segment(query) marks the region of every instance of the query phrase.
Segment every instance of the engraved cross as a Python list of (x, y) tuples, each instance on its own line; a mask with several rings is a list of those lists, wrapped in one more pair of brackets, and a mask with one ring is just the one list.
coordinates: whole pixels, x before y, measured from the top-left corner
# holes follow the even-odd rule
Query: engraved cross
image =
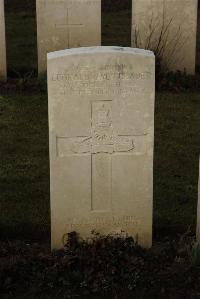
[(62, 30), (66, 30), (67, 38), (67, 48), (70, 48), (70, 29), (74, 27), (79, 27), (79, 28), (84, 26), (83, 24), (77, 23), (78, 24), (74, 23), (70, 23), (69, 20), (69, 14), (70, 8), (65, 6), (64, 5), (64, 9), (66, 13), (65, 20), (66, 18), (66, 22), (64, 23), (59, 24), (55, 24), (56, 29)]
[(110, 211), (112, 204), (112, 154), (116, 154), (133, 152), (135, 148), (134, 141), (136, 137), (143, 136), (147, 134), (139, 135), (117, 135), (114, 130), (112, 118), (112, 101), (94, 101), (91, 105), (91, 136), (63, 137), (57, 137), (57, 155), (61, 157), (72, 155), (90, 155), (91, 159), (91, 211)]

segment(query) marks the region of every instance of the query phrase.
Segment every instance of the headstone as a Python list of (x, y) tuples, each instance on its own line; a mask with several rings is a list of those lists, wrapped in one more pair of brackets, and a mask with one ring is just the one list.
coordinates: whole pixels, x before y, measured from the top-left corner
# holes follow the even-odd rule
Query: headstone
[(185, 71), (189, 74), (195, 74), (196, 43), (197, 21), (197, 0), (132, 0), (132, 46), (142, 48), (153, 50), (158, 59), (163, 58), (162, 66), (171, 71)]
[(47, 53), (59, 50), (63, 50), (69, 48), (74, 48), (84, 46), (101, 46), (101, 0), (36, 0), (37, 8), (37, 29), (38, 51), (38, 72), (41, 73), (46, 71), (47, 57)]
[(197, 214), (197, 231), (196, 235), (197, 237), (197, 241), (200, 242), (200, 162), (199, 165), (199, 178), (198, 193), (198, 199)]
[(89, 237), (92, 230), (102, 234), (115, 234), (123, 232), (135, 237), (142, 246), (150, 247), (152, 242), (153, 161), (154, 115), (155, 58), (152, 52), (137, 49), (114, 47), (90, 47), (60, 51), (48, 54), (49, 123), (50, 147), (51, 201), (52, 249), (62, 247), (62, 238), (65, 233), (76, 231), (84, 238)]
[(0, 0), (0, 81), (5, 81), (7, 77), (6, 62), (6, 49), (5, 32), (5, 24), (4, 7), (4, 0)]

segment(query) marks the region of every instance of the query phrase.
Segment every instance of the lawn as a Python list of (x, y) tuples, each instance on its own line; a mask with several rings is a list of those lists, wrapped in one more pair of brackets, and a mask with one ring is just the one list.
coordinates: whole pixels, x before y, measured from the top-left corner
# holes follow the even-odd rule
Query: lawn
[[(10, 76), (19, 78), (16, 92), (2, 92), (0, 98), (0, 134), (2, 142), (0, 148), (0, 233), (2, 238), (12, 238), (10, 237), (49, 241), (50, 223), (49, 175), (48, 146), (48, 118), (47, 93), (33, 90), (19, 92), (19, 88), (24, 81), (20, 78), (24, 78), (25, 82), (33, 80), (28, 78), (33, 76), (37, 71), (36, 34), (35, 7), (33, 1), (6, 0), (6, 22), (8, 67)], [(200, 149), (200, 92), (176, 93), (163, 92), (156, 95), (155, 129), (154, 189), (154, 237), (163, 238), (168, 235), (173, 236), (185, 232), (191, 225), (192, 232), (195, 233), (198, 171), (198, 160)], [(103, 45), (115, 45), (130, 46), (130, 33), (131, 13), (129, 9), (110, 13), (103, 12)], [(200, 34), (198, 34), (198, 66), (200, 70)]]

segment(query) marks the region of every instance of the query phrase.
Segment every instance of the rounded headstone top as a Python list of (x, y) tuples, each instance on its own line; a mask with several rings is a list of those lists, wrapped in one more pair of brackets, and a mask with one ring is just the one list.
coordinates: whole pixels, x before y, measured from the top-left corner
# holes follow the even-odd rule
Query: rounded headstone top
[(53, 59), (65, 56), (72, 55), (89, 54), (108, 53), (121, 53), (141, 55), (145, 56), (149, 56), (154, 57), (154, 53), (152, 51), (141, 49), (128, 47), (112, 46), (99, 46), (95, 47), (87, 47), (73, 48), (59, 51), (51, 52), (47, 54), (48, 59)]

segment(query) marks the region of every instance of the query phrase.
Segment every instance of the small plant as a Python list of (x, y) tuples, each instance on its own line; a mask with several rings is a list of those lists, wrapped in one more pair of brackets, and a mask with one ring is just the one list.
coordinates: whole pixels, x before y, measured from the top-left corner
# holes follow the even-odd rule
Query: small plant
[(177, 262), (181, 262), (183, 261), (188, 263), (191, 264), (196, 267), (200, 266), (200, 242), (197, 242), (191, 231), (190, 226), (187, 231), (182, 235), (181, 235), (176, 247), (175, 251), (177, 252), (176, 256), (176, 260)]
[(174, 18), (167, 19), (166, 14), (164, 8), (161, 19), (157, 18), (152, 11), (148, 27), (141, 28), (136, 25), (133, 31), (133, 36), (134, 46), (137, 48), (141, 48), (153, 51), (156, 57), (156, 64), (157, 78), (161, 73), (166, 73), (172, 68), (173, 64), (177, 63), (181, 58), (180, 55), (177, 55), (181, 48), (185, 43), (185, 39), (183, 38), (182, 31), (180, 26), (174, 26)]

